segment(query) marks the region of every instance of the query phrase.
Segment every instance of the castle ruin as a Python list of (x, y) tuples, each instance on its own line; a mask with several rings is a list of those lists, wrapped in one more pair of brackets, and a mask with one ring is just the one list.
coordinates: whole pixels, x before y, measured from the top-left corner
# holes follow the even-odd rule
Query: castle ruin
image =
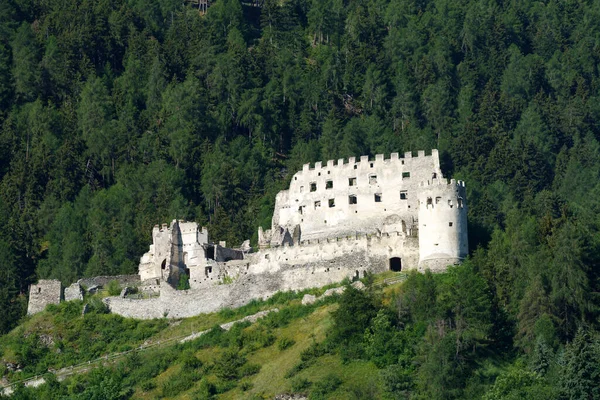
[[(291, 178), (290, 188), (278, 193), (270, 230), (258, 229), (258, 249), (253, 253), (248, 240), (238, 249), (228, 248), (224, 242), (212, 243), (206, 228), (201, 228), (194, 222), (176, 221), (154, 227), (149, 251), (142, 256), (139, 266), (140, 291), (147, 294), (146, 298), (111, 297), (104, 300), (113, 313), (136, 318), (187, 317), (218, 310), (225, 307), (239, 307), (254, 299), (267, 298), (279, 291), (306, 289), (339, 282), (346, 278), (360, 278), (366, 274), (388, 271), (422, 270), (443, 271), (449, 265), (460, 263), (468, 253), (466, 192), (464, 182), (444, 178), (440, 167), (438, 150), (433, 150), (429, 156), (420, 150), (415, 158), (410, 152), (401, 157), (393, 152), (387, 160), (384, 155), (334, 160), (323, 163), (307, 164)], [(184, 273), (189, 279), (190, 290), (175, 290)]]
[[(258, 251), (252, 253), (248, 241), (238, 249), (228, 248), (225, 243), (211, 243), (207, 229), (193, 222), (173, 221), (170, 225), (154, 226), (153, 243), (141, 259), (139, 270), (142, 286), (161, 295), (147, 299), (110, 298), (106, 301), (112, 311), (125, 316), (140, 318), (171, 317), (187, 317), (228, 307), (237, 307), (257, 298), (267, 298), (279, 291), (298, 290), (327, 285), (348, 278), (362, 277), (368, 272), (419, 270), (443, 271), (448, 265), (460, 263), (468, 253), (466, 195), (464, 182), (444, 179), (440, 167), (438, 150), (432, 150), (430, 156), (419, 150), (417, 158), (408, 152), (402, 158), (395, 152), (387, 159), (381, 154), (372, 159), (366, 156), (306, 165), (293, 176), (289, 188), (278, 193), (270, 230), (259, 229)], [(189, 277), (190, 290), (174, 290), (183, 273)]]

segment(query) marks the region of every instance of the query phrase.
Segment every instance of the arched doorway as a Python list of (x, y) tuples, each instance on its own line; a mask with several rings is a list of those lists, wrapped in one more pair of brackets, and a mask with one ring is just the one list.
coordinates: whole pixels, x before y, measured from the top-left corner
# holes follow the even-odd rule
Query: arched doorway
[(161, 267), (162, 270), (165, 270), (166, 268), (166, 260), (165, 258), (162, 262)]
[(402, 267), (401, 258), (397, 257), (393, 257), (389, 259), (389, 269), (392, 271), (396, 272), (400, 272), (402, 269)]

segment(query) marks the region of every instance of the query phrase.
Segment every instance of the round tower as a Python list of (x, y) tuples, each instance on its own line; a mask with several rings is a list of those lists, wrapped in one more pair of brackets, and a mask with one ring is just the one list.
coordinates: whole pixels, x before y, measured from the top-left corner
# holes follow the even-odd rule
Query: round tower
[(460, 263), (468, 254), (467, 217), (466, 191), (463, 181), (440, 179), (433, 179), (421, 183), (418, 197), (419, 201), (419, 210), (418, 214), (419, 226), (419, 270), (429, 269), (433, 271), (444, 271), (448, 265)]

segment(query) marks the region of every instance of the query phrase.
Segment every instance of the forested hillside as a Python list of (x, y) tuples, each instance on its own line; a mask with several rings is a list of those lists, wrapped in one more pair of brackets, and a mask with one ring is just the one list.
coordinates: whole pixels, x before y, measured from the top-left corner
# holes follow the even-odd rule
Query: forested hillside
[[(0, 332), (7, 332), (23, 314), (28, 285), (40, 278), (58, 278), (66, 285), (83, 276), (131, 273), (150, 242), (151, 226), (180, 217), (207, 224), (214, 239), (237, 244), (253, 235), (259, 225), (268, 226), (275, 196), (302, 163), (368, 154), (440, 149), (445, 174), (467, 181), (472, 267), (490, 299), (483, 311), (488, 324), (469, 339), (525, 354), (559, 352), (577, 333), (597, 349), (600, 273), (600, 2), (561, 0), (544, 2), (377, 0), (266, 0), (261, 8), (245, 6), (237, 0), (217, 0), (203, 16), (192, 5), (173, 0), (2, 0), (0, 10)], [(432, 314), (435, 302), (410, 311), (449, 320), (447, 329), (464, 329), (457, 309)], [(478, 295), (467, 285), (460, 287), (461, 296)], [(464, 342), (456, 338), (455, 353), (459, 360)], [(465, 381), (452, 381), (453, 388), (464, 387)], [(589, 373), (592, 383), (599, 373), (597, 368)], [(434, 332), (427, 343), (438, 346)], [(449, 398), (461, 392), (448, 390)]]

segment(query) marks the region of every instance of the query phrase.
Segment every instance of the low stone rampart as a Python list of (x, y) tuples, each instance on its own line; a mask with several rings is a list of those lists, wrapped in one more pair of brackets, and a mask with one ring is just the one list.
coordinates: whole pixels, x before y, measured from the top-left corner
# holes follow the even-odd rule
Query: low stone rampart
[(146, 319), (165, 317), (172, 318), (182, 318), (194, 316), (203, 313), (215, 312), (223, 308), (233, 308), (242, 306), (254, 299), (267, 299), (279, 291), (302, 290), (315, 287), (319, 287), (342, 281), (344, 278), (363, 277), (367, 271), (375, 273), (384, 272), (387, 268), (387, 256), (371, 256), (361, 249), (344, 254), (341, 254), (333, 259), (325, 261), (318, 261), (302, 264), (295, 264), (280, 262), (278, 269), (256, 273), (250, 273), (238, 276), (230, 284), (208, 285), (202, 289), (186, 290), (176, 290), (166, 283), (161, 283), (161, 293), (159, 298), (137, 300), (115, 297), (104, 299), (111, 312), (127, 317)]
[(110, 282), (115, 280), (122, 286), (137, 286), (141, 283), (140, 276), (137, 274), (133, 275), (128, 275), (106, 276), (100, 276), (88, 278), (83, 278), (78, 281), (79, 284), (84, 286), (88, 288), (94, 286), (99, 286), (104, 287)]

